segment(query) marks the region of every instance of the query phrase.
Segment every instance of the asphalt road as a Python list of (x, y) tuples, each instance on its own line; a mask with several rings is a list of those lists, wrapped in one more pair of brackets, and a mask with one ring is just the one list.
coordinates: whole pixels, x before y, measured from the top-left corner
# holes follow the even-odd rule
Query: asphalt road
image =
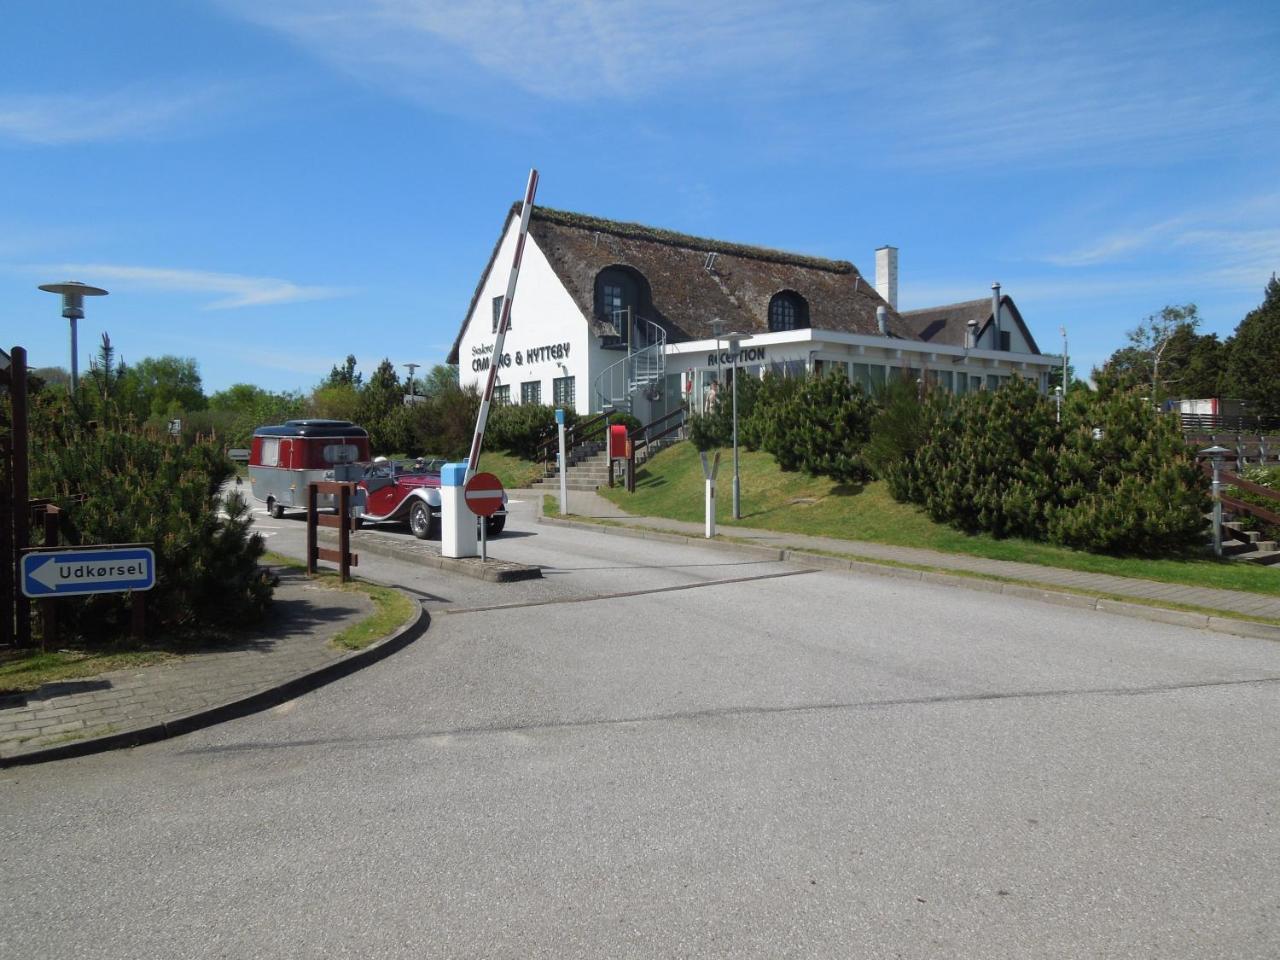
[[(499, 586), (364, 556), (360, 572), (416, 590), (434, 617), (426, 638), (369, 669), (272, 711), (146, 748), (0, 773), (0, 955), (7, 957), (1173, 957), (1274, 958), (1280, 949), (1280, 645), (925, 584), (816, 572), (716, 551), (533, 525), (518, 503), (509, 536), (494, 542), (495, 556), (548, 564), (545, 580)], [(300, 527), (263, 519), (273, 549), (289, 552)]]

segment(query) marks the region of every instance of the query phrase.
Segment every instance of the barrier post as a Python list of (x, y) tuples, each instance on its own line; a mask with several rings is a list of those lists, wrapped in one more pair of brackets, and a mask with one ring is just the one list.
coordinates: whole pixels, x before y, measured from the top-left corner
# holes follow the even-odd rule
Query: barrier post
[(562, 516), (568, 514), (567, 491), (567, 466), (566, 445), (565, 410), (561, 408), (555, 411), (558, 434), (558, 457), (560, 498), (559, 511)]
[(709, 462), (707, 452), (699, 453), (705, 480), (705, 527), (704, 532), (705, 538), (710, 539), (715, 538), (716, 524), (716, 490), (715, 485), (721, 452), (717, 451)]
[(445, 463), (441, 469), (440, 491), (441, 499), (441, 556), (452, 558), (468, 558), (477, 556), (476, 516), (466, 504), (465, 488), (468, 472), (468, 462)]

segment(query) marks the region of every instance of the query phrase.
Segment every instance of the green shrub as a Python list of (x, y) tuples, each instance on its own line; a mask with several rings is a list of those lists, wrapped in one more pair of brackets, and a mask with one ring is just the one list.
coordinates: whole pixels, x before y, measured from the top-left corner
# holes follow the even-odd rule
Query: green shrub
[(1204, 544), (1207, 487), (1183, 438), (1177, 417), (1159, 415), (1149, 402), (1133, 393), (1101, 398), (1080, 393), (1064, 409), (1064, 434), (1055, 464), (1059, 503), (1047, 512), (1047, 539), (1064, 545), (1105, 553), (1150, 555), (1187, 552)]
[[(505, 451), (528, 460), (536, 459), (540, 445), (556, 436), (558, 427), (555, 418), (556, 407), (534, 404), (496, 406), (491, 408), (486, 426), (485, 447)], [(571, 428), (579, 419), (573, 411), (566, 411), (566, 428)]]
[(756, 394), (752, 419), (752, 439), (758, 441), (784, 471), (802, 471), (817, 476), (827, 476), (840, 482), (860, 482), (870, 475), (862, 456), (863, 448), (869, 438), (874, 406), (860, 387), (851, 383), (841, 369), (827, 375), (790, 381), (768, 375)]
[[(156, 585), (146, 598), (149, 629), (177, 639), (216, 639), (222, 630), (259, 620), (271, 600), (273, 581), (257, 563), (264, 550), (260, 536), (250, 533), (250, 511), (239, 493), (223, 501), (219, 489), (234, 473), (219, 444), (206, 440), (186, 444), (161, 433), (130, 426), (111, 415), (99, 426), (87, 425), (65, 398), (45, 396), (33, 406), (31, 422), (31, 496), (52, 498), (65, 508), (64, 541), (87, 544), (149, 543), (156, 554)], [(59, 602), (61, 629), (90, 643), (104, 643), (129, 634), (130, 606), (125, 594), (106, 594)]]
[(777, 371), (769, 370), (763, 376), (753, 398), (750, 413), (744, 418), (740, 408), (739, 421), (740, 443), (748, 449), (771, 451), (771, 446), (780, 446), (779, 439), (774, 433), (782, 426), (774, 416), (803, 386), (805, 379), (785, 376)]
[(1057, 437), (1053, 407), (1027, 380), (1013, 378), (998, 390), (953, 397), (935, 391), (924, 406), (924, 442), (913, 459), (913, 488), (932, 518), (970, 532), (987, 532), (997, 536), (1043, 537), (1045, 510), (1054, 500), (1053, 462)]
[(870, 438), (864, 450), (864, 457), (873, 474), (886, 481), (891, 494), (896, 499), (903, 502), (915, 500), (913, 462), (916, 452), (926, 439), (925, 414), (917, 386), (905, 380), (897, 379), (878, 392), (875, 398), (878, 410), (872, 420)]

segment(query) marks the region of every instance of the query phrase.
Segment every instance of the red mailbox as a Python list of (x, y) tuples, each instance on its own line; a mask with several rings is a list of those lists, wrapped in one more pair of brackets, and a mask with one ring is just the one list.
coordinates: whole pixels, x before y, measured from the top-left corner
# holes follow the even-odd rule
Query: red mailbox
[(628, 431), (626, 425), (619, 424), (609, 426), (609, 458), (614, 459), (622, 459), (627, 457), (627, 435)]

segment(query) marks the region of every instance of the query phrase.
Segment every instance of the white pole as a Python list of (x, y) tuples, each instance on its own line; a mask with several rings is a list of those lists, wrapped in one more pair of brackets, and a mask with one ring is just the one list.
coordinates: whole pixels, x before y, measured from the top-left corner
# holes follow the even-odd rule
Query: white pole
[(710, 539), (714, 538), (716, 531), (715, 479), (712, 477), (705, 480), (705, 538)]
[(501, 365), (502, 350), (510, 319), (511, 306), (515, 291), (539, 176), (536, 169), (531, 169), (522, 206), (519, 232), (505, 295), (503, 301), (497, 335), (495, 340), (489, 374), (483, 394), (468, 460), (467, 475), (468, 480), (476, 472), (484, 433), (499, 366)]
[(738, 437), (738, 425), (736, 391), (737, 379), (737, 344), (733, 344), (731, 348), (734, 352), (731, 374), (733, 378), (732, 391), (732, 430), (734, 471), (732, 485), (732, 509), (733, 519), (737, 520), (741, 519), (740, 502), (739, 458)]
[(557, 410), (556, 415), (558, 430), (558, 459), (560, 496), (559, 506), (561, 516), (568, 514), (567, 491), (567, 467), (565, 418), (563, 410)]

